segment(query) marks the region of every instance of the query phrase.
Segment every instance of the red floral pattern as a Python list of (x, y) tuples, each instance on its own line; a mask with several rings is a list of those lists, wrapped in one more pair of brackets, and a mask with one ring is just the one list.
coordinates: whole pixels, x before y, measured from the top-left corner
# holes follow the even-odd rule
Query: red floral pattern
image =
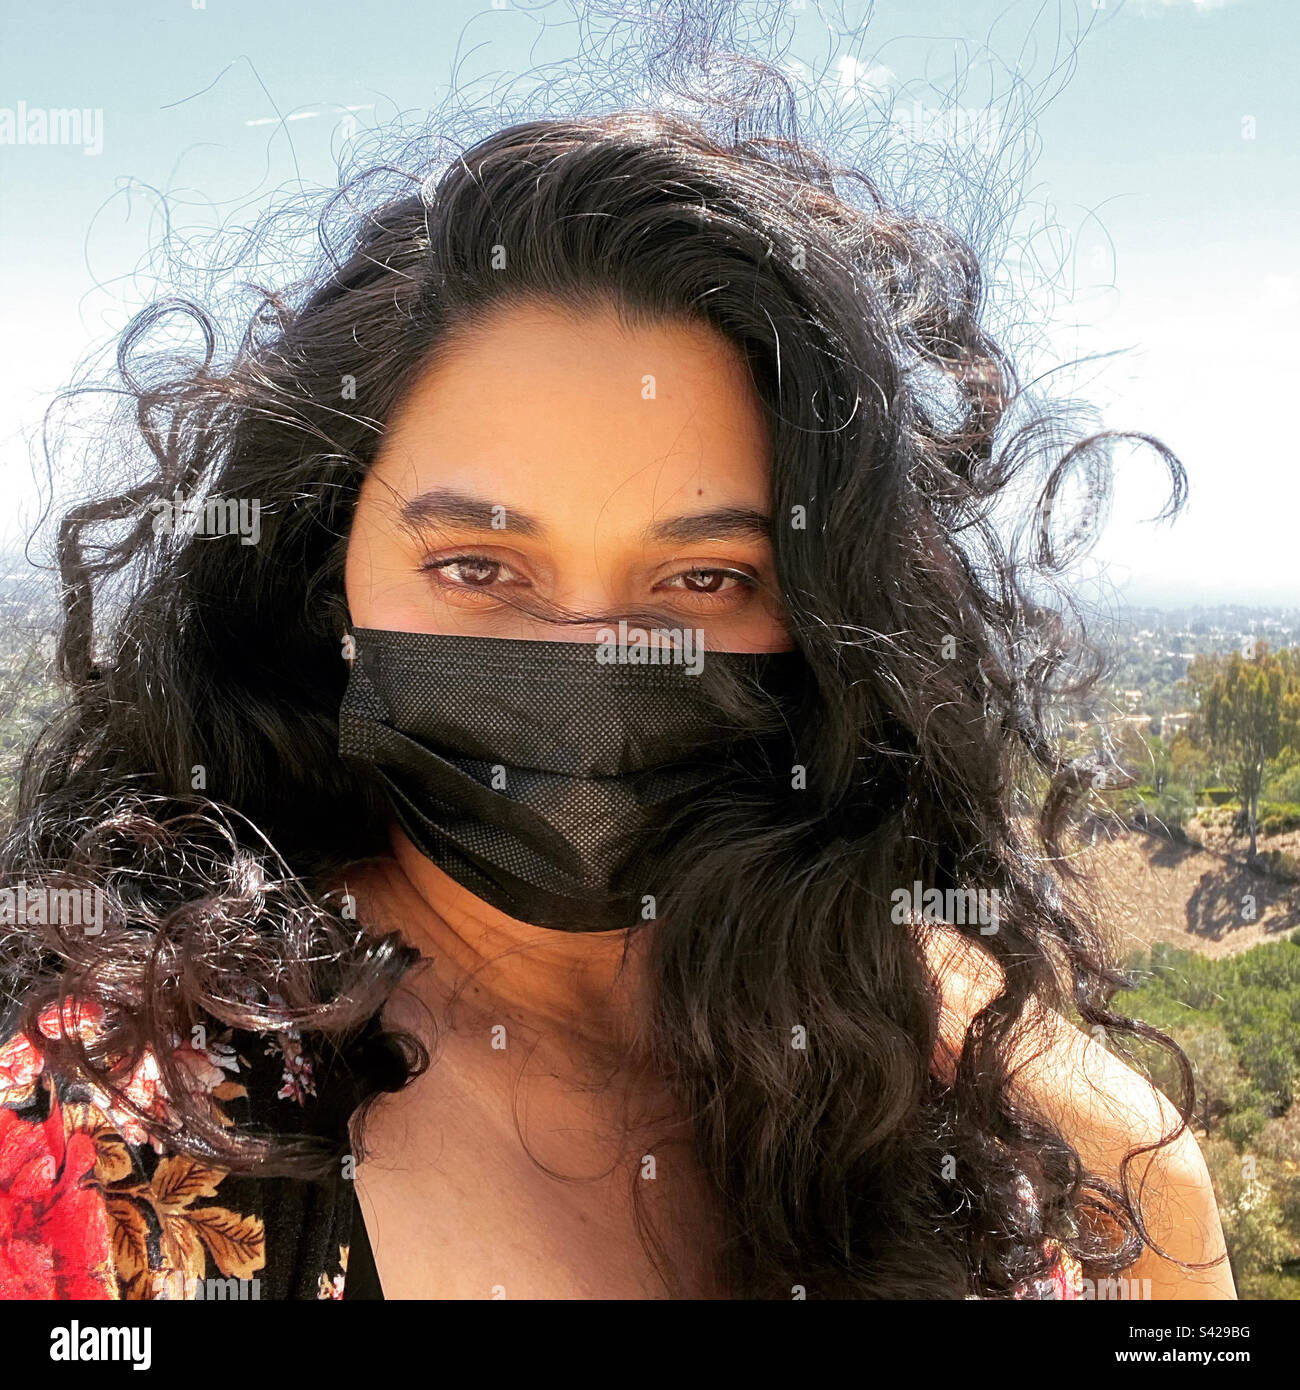
[(97, 1145), (87, 1133), (76, 1130), (66, 1134), (63, 1112), (56, 1101), (43, 1124), (28, 1123), (7, 1108), (0, 1108), (0, 1294), (11, 1299), (104, 1300), (118, 1297), (111, 1255), (110, 1232), (103, 1195), (93, 1185)]
[[(166, 1124), (169, 1105), (158, 1058), (147, 1048), (114, 1096), (84, 1081), (51, 1073), (35, 1038), (19, 1032), (0, 1045), (0, 1299), (155, 1299), (203, 1297), (203, 1280), (243, 1281), (246, 1288), (266, 1266), (265, 1233), (261, 1216), (243, 1214), (222, 1203), (221, 1185), (229, 1174), (169, 1151), (131, 1107)], [(203, 1046), (176, 1041), (173, 1055), (186, 1086), (209, 1098), (215, 1118), (228, 1125), (223, 1103), (248, 1097), (246, 1088), (233, 1078), (241, 1063), (234, 1046), (221, 1038)], [(38, 1032), (51, 1040), (70, 1030), (88, 1044), (104, 1032), (105, 1016), (97, 1005), (49, 1007), (37, 1019)]]

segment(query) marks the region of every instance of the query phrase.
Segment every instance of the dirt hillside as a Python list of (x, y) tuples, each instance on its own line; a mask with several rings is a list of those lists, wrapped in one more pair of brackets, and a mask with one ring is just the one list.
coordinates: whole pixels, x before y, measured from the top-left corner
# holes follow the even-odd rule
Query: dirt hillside
[(1113, 931), (1115, 944), (1123, 954), (1161, 940), (1214, 958), (1234, 954), (1264, 941), (1275, 940), (1300, 924), (1300, 885), (1246, 868), (1241, 846), (1221, 838), (1211, 846), (1179, 845), (1160, 837), (1133, 830), (1099, 836), (1096, 845), (1082, 852), (1082, 868), (1096, 875), (1104, 906), (1103, 919)]

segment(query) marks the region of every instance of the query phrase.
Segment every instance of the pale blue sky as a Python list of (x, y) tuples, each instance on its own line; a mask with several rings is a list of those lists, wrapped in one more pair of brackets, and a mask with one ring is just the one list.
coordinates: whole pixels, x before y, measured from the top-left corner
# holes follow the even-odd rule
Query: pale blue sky
[[(1013, 238), (1028, 259), (1007, 261), (1006, 273), (1065, 261), (1053, 294), (1037, 288), (1021, 312), (1044, 332), (1026, 363), (1027, 373), (1086, 352), (1125, 350), (1068, 378), (1075, 392), (1096, 400), (1106, 425), (1155, 433), (1182, 456), (1191, 477), (1190, 508), (1172, 531), (1136, 524), (1154, 509), (1153, 469), (1134, 460), (1121, 476), (1112, 528), (1099, 554), (1134, 595), (1300, 603), (1300, 578), (1293, 557), (1300, 502), (1294, 443), (1272, 407), (1294, 397), (1289, 328), (1300, 309), (1300, 98), (1293, 65), (1300, 48), (1300, 14), (1294, 0), (905, 0), (827, 5), (791, 2), (795, 44), (783, 61), (841, 111), (860, 102), (904, 116), (950, 98), (1030, 152)], [(458, 39), (464, 79), (573, 55), (575, 34), (564, 5), (492, 6), (479, 0), (288, 3), (272, 0), (135, 0), (127, 7), (68, 0), (23, 7), (11, 0), (0, 12), (0, 293), (6, 328), (0, 339), (0, 484), (8, 501), (0, 541), (10, 546), (32, 514), (28, 449), (45, 403), (89, 348), (103, 343), (154, 286), (138, 269), (160, 227), (158, 190), (168, 190), (172, 219), (182, 230), (249, 216), (292, 180), (329, 185), (350, 112), (359, 134), (399, 113), (425, 112), (445, 101)], [(103, 113), (77, 137), (92, 146), (11, 144), (20, 101), (26, 111), (76, 107)], [(829, 32), (824, 16), (870, 22), (856, 47)], [(899, 138), (924, 156), (933, 138), (914, 129)], [(1011, 128), (1027, 92), (1033, 121), (1026, 133)], [(957, 144), (951, 155), (978, 171), (978, 156)]]

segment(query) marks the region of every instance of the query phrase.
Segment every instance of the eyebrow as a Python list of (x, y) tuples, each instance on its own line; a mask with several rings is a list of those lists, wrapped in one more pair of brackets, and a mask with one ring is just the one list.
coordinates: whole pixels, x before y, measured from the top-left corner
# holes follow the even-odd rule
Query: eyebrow
[[(771, 534), (770, 518), (762, 512), (746, 507), (722, 507), (702, 512), (671, 517), (652, 523), (642, 531), (642, 540), (649, 542), (689, 543), (710, 539), (769, 539)], [(493, 508), (504, 505), (452, 489), (434, 488), (406, 500), (398, 513), (402, 522), (413, 527), (430, 523), (493, 531)], [(537, 517), (515, 508), (505, 507), (507, 529), (515, 534), (536, 537), (543, 536), (547, 528)]]
[(646, 541), (684, 543), (714, 539), (769, 539), (771, 533), (770, 520), (764, 513), (745, 507), (724, 507), (698, 513), (666, 518), (647, 527), (642, 534), (642, 539)]
[[(493, 527), (494, 509), (502, 504), (455, 490), (435, 488), (404, 501), (399, 513), (400, 520), (407, 525), (416, 527), (431, 523), (483, 530), (502, 529)], [(546, 529), (536, 517), (514, 508), (505, 508), (507, 529), (514, 533), (534, 537), (542, 535)]]

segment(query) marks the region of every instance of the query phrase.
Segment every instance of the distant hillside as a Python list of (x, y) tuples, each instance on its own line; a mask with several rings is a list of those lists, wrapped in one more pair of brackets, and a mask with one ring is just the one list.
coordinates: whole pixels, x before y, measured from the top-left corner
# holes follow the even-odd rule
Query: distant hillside
[[(1103, 920), (1122, 959), (1159, 941), (1215, 959), (1239, 953), (1265, 941), (1276, 940), (1300, 924), (1300, 884), (1249, 871), (1240, 861), (1192, 844), (1182, 845), (1152, 834), (1127, 829), (1099, 839), (1096, 846), (1082, 852), (1080, 867), (1095, 877), (1106, 901)], [(1260, 841), (1263, 849), (1279, 846), (1291, 848), (1297, 835)]]

